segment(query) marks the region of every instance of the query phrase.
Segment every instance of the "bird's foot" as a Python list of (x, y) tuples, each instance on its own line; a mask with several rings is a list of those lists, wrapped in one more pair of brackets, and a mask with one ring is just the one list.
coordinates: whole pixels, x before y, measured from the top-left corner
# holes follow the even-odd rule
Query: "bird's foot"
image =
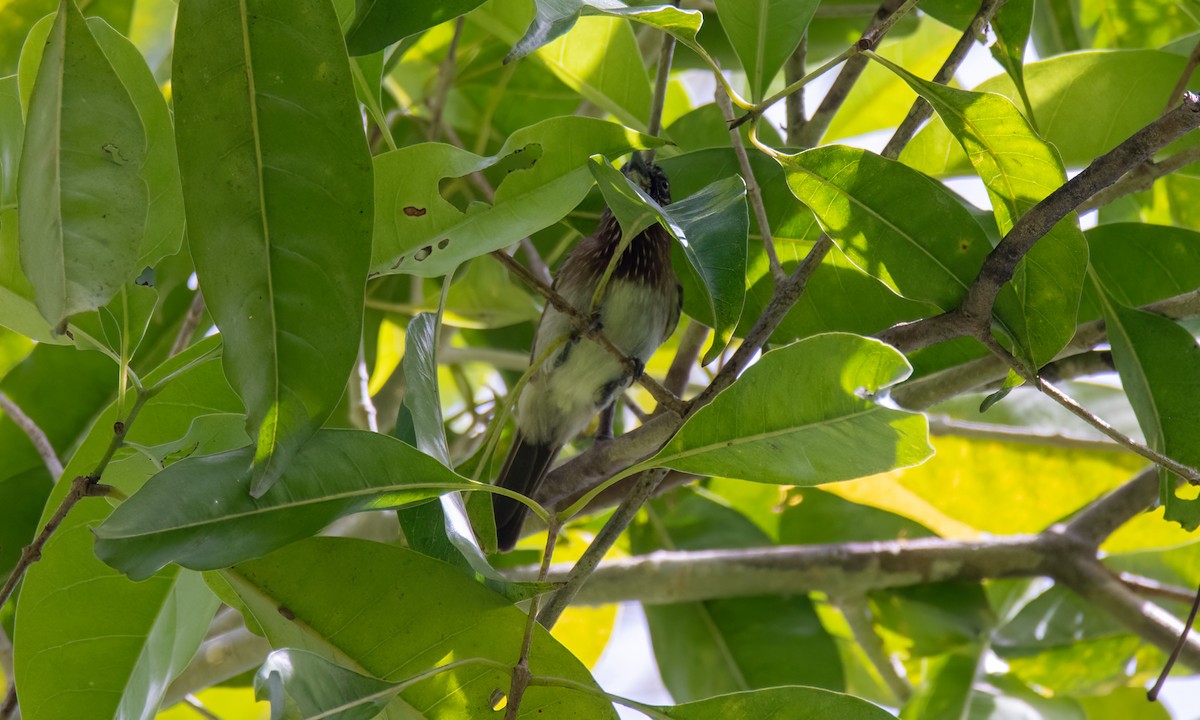
[(590, 332), (599, 332), (603, 330), (604, 326), (601, 315), (601, 312), (598, 310), (591, 313), (589, 320), (590, 321), (589, 328)]
[(632, 380), (636, 381), (641, 378), (645, 370), (645, 364), (637, 358), (630, 357)]

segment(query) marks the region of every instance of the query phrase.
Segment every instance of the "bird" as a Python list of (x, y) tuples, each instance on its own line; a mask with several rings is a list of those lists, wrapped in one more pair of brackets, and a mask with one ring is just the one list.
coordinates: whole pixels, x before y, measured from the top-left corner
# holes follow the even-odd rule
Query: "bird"
[[(584, 430), (596, 414), (603, 411), (597, 440), (610, 439), (613, 401), (638, 378), (652, 355), (677, 327), (682, 303), (682, 288), (671, 265), (671, 237), (657, 222), (636, 235), (625, 248), (593, 313), (593, 295), (622, 238), (622, 231), (610, 208), (605, 208), (594, 233), (580, 241), (563, 262), (551, 287), (571, 305), (591, 320), (617, 348), (635, 361), (634, 371), (607, 349), (580, 333), (572, 319), (548, 302), (537, 325), (531, 355), (531, 364), (552, 348), (551, 353), (531, 375), (517, 403), (514, 441), (495, 484), (532, 498), (564, 444)], [(498, 550), (510, 551), (519, 539), (527, 508), (517, 500), (494, 493), (493, 500)], [(671, 202), (669, 179), (660, 167), (636, 154), (621, 171), (662, 207)]]

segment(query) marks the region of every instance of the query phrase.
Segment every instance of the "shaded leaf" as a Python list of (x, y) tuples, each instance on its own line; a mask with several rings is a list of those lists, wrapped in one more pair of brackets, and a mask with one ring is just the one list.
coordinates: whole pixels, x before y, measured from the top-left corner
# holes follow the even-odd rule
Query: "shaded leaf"
[[(166, 467), (95, 529), (97, 557), (138, 580), (170, 562), (201, 570), (220, 568), (260, 555), (317, 532), (338, 517), (361, 511), (397, 507), (438, 496), (450, 488), (467, 487), (469, 482), (427, 455), (393, 438), (365, 431), (321, 429), (303, 447), (283, 475), (288, 482), (255, 499), (248, 494), (251, 478), (249, 463), (254, 448), (247, 447), (205, 457), (190, 457)], [(441, 485), (437, 488), (411, 488), (420, 483)]]
[(302, 4), (252, 0), (182, 4), (177, 25), (173, 85), (190, 246), (206, 301), (225, 340), (225, 366), (232, 384), (247, 405), (249, 434), (257, 441), (252, 491), (259, 496), (273, 484), (302, 443), (318, 428), (338, 404), (357, 353), (372, 220), (371, 165), (349, 68), (333, 7), (324, 0), (306, 0)]
[(318, 716), (332, 720), (371, 720), (384, 709), (399, 690), (389, 683), (359, 673), (336, 664), (315, 653), (297, 649), (285, 649), (272, 652), (255, 675), (254, 682), (256, 699), (271, 701), (273, 720), (299, 720)]
[(353, 23), (346, 35), (346, 44), (351, 54), (361, 56), (376, 52), (404, 38), (428, 29), (466, 13), (482, 4), (484, 0), (443, 0), (439, 2), (427, 2), (423, 0), (357, 0)]
[[(562, 218), (581, 201), (594, 182), (587, 169), (588, 157), (596, 152), (610, 157), (661, 142), (610, 122), (581, 117), (557, 117), (514, 133), (494, 157), (482, 157), (449, 145), (426, 142), (376, 156), (376, 212), (372, 266), (374, 273), (400, 273), (431, 277), (445, 275), (469, 259), (512, 244)], [(440, 195), (439, 181), (481, 171), (504, 162), (512, 163), (509, 175), (497, 186), (492, 206), (476, 204), (463, 213)]]
[(145, 231), (149, 193), (142, 173), (147, 151), (146, 132), (133, 102), (72, 0), (64, 0), (50, 33), (31, 96), (19, 178), (21, 265), (32, 286), (39, 311), (56, 329), (72, 314), (106, 305), (121, 285), (137, 274), (138, 248)]
[[(113, 510), (105, 499), (86, 499), (74, 506), (24, 579), (17, 609), (16, 679), (21, 688), (23, 717), (40, 720), (74, 717), (112, 717), (124, 720), (146, 720), (153, 717), (166, 686), (185, 666), (200, 643), (218, 603), (197, 574), (170, 567), (137, 584), (101, 563), (94, 555), (92, 528)], [(214, 338), (193, 346), (146, 376), (146, 383), (154, 383), (177, 371), (183, 371), (145, 405), (129, 432), (130, 441), (146, 444), (165, 442), (184, 433), (195, 414), (238, 410), (238, 400), (229, 389), (214, 358), (203, 359), (219, 341)], [(115, 402), (102, 412), (65, 469), (66, 477), (91, 473), (111, 441), (113, 424), (118, 418)], [(132, 490), (118, 466), (144, 457), (122, 453), (107, 469), (103, 479), (127, 491)], [(56, 509), (71, 483), (59, 482), (47, 503), (42, 522)]]
[[(644, 606), (660, 675), (675, 701), (695, 700), (723, 693), (785, 685), (805, 685), (844, 690), (843, 672), (836, 646), (821, 623), (807, 594), (786, 597), (770, 596)], [(645, 507), (646, 519), (631, 528), (631, 549), (639, 555), (661, 550), (704, 550), (769, 546), (772, 541), (740, 513), (687, 488), (683, 488)]]
[[(476, 583), (458, 569), (410, 550), (356, 539), (311, 538), (264, 557), (206, 577), (223, 599), (237, 607), (252, 625), (261, 629), (274, 647), (306, 649), (361, 674), (396, 683), (457, 659), (482, 658), (512, 666), (520, 646), (527, 616), (501, 596)], [(492, 715), (491, 692), (509, 687), (509, 673), (487, 666), (468, 664), (436, 675), (406, 688), (388, 708), (386, 717), (443, 720)], [(531, 686), (522, 703), (520, 718), (616, 718), (608, 701), (573, 689)], [(551, 667), (555, 675), (595, 687), (587, 670), (543, 629), (535, 625), (529, 664), (535, 675)]]
[(730, 387), (691, 417), (666, 447), (643, 464), (762, 482), (809, 485), (838, 481), (920, 463), (930, 456), (925, 416), (882, 407), (865, 398), (906, 377), (911, 369), (901, 353), (875, 340), (846, 334), (831, 333), (807, 339), (765, 354)]
[(991, 27), (997, 39), (990, 48), (991, 55), (1001, 65), (1012, 80), (1021, 99), (1027, 118), (1033, 123), (1035, 118), (1025, 85), (1024, 72), (1024, 61), (1025, 49), (1029, 39), (1034, 9), (1034, 0), (1007, 0), (997, 10), (991, 22)]

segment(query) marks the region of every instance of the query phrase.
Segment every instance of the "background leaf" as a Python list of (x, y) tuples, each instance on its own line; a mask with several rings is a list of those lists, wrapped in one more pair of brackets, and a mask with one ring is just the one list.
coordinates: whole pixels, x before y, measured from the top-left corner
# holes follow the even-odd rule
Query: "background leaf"
[(252, 491), (259, 496), (278, 478), (291, 457), (333, 410), (341, 396), (357, 353), (372, 220), (371, 166), (347, 61), (334, 10), (325, 0), (308, 0), (302, 5), (265, 0), (184, 3), (177, 24), (173, 83), (190, 245), (205, 298), (225, 341), (225, 368), (248, 409), (248, 431), (257, 444)]
[(718, 0), (715, 4), (722, 25), (741, 61), (753, 99), (756, 103), (765, 96), (768, 87), (786, 60), (797, 48), (816, 10), (819, 0), (753, 0), (749, 2), (736, 0)]
[(356, 0), (353, 24), (346, 34), (346, 43), (351, 54), (361, 56), (376, 52), (404, 38), (428, 29), (466, 13), (480, 5), (485, 0), (451, 0), (444, 2), (429, 3), (418, 0), (391, 1), (369, 0)]

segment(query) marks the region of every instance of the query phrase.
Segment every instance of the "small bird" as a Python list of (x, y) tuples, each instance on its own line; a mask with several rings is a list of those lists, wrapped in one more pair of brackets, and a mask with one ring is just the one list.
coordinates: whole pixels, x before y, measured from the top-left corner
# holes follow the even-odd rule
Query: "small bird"
[[(593, 316), (601, 329), (616, 347), (640, 363), (635, 375), (608, 350), (578, 333), (571, 319), (547, 303), (537, 328), (530, 359), (537, 360), (556, 342), (566, 339), (530, 378), (518, 402), (516, 413), (517, 432), (496, 484), (532, 498), (563, 445), (586, 427), (596, 413), (604, 410), (597, 439), (611, 439), (612, 406), (616, 397), (632, 384), (655, 351), (674, 332), (680, 313), (683, 292), (671, 265), (671, 238), (657, 222), (633, 238), (621, 255)], [(596, 232), (581, 241), (566, 258), (551, 287), (584, 315), (592, 314), (592, 297), (622, 237), (621, 229), (610, 209), (605, 207)], [(508, 551), (517, 543), (527, 507), (509, 497), (492, 495), (499, 550)], [(660, 205), (670, 204), (669, 180), (660, 168), (636, 156), (621, 170)]]

